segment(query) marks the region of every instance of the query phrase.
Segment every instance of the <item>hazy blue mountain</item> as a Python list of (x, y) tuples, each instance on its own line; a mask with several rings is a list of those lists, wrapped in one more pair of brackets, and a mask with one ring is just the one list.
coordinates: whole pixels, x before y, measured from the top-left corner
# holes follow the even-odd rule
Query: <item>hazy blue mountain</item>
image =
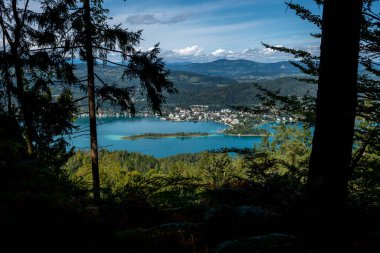
[(170, 75), (170, 79), (178, 86), (190, 85), (193, 86), (213, 86), (215, 85), (219, 87), (222, 86), (232, 85), (239, 84), (237, 83), (239, 82), (234, 79), (226, 77), (212, 76), (205, 75), (196, 73), (181, 71), (171, 71)]
[(255, 79), (263, 77), (278, 77), (290, 75), (300, 74), (299, 70), (287, 61), (278, 62), (274, 63), (262, 63), (246, 60), (229, 60), (224, 59), (206, 63), (172, 63), (168, 65), (168, 68), (174, 71), (183, 71), (206, 75), (213, 76), (217, 76), (228, 77), (236, 79)]
[[(239, 82), (232, 78), (225, 77), (211, 76), (196, 73), (181, 71), (170, 71), (170, 78), (177, 86), (186, 84), (198, 86), (208, 86), (213, 85), (222, 86), (236, 84)], [(137, 80), (122, 80), (121, 78), (123, 74), (124, 68), (120, 66), (108, 66), (98, 65), (95, 67), (95, 71), (100, 78), (105, 82), (109, 84), (117, 83), (122, 86), (138, 86), (139, 84)], [(78, 76), (86, 76), (86, 64), (78, 64), (75, 71)]]

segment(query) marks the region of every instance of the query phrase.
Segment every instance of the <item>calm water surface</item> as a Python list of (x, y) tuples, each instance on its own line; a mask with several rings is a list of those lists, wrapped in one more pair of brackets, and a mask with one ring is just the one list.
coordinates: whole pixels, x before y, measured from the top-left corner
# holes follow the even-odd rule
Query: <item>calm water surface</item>
[[(182, 153), (194, 153), (209, 150), (213, 150), (225, 147), (246, 148), (251, 148), (256, 143), (261, 142), (261, 137), (248, 137), (228, 136), (217, 134), (218, 130), (224, 129), (228, 126), (214, 122), (178, 122), (164, 121), (157, 118), (102, 118), (98, 120), (98, 142), (101, 147), (111, 150), (127, 150), (131, 152), (139, 152), (157, 157), (164, 157)], [(121, 137), (126, 136), (147, 133), (175, 133), (178, 132), (205, 132), (213, 134), (205, 137), (187, 138), (172, 138), (152, 139), (122, 140)], [(89, 148), (90, 141), (88, 132), (81, 132), (72, 136), (69, 141), (72, 145), (79, 149), (84, 149)], [(88, 118), (82, 118), (77, 120), (76, 124), (83, 130), (88, 130)]]

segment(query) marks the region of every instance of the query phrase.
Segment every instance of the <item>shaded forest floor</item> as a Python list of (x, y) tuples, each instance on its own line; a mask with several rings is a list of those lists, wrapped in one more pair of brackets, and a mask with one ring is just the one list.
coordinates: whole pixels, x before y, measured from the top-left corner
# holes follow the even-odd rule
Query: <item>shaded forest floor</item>
[[(0, 225), (2, 246), (16, 251), (24, 248), (55, 251), (68, 250), (76, 250), (114, 252), (121, 249), (125, 252), (327, 252), (330, 250), (322, 251), (323, 246), (318, 243), (319, 236), (329, 232), (329, 226), (323, 231), (318, 231), (309, 224), (314, 224), (306, 210), (302, 207), (302, 199), (287, 199), (282, 188), (270, 189), (242, 183), (214, 189), (207, 192), (202, 203), (190, 203), (173, 208), (163, 206), (151, 205), (147, 199), (137, 191), (121, 198), (117, 196), (103, 198), (103, 202), (96, 206), (92, 204), (87, 192), (72, 184), (64, 176), (59, 176), (50, 170), (42, 168), (37, 164), (30, 161), (12, 165), (2, 166), (0, 172)], [(344, 238), (340, 240), (341, 234), (335, 234), (339, 248), (348, 252), (380, 252), (380, 214), (369, 210), (356, 210), (352, 208), (345, 228), (339, 231), (345, 231)]]

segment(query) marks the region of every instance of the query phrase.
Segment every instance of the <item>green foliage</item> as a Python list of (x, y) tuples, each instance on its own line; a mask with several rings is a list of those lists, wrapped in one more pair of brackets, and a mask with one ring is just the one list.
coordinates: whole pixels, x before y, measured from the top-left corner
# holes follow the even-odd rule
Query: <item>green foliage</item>
[(38, 155), (38, 158), (50, 166), (59, 166), (66, 162), (69, 157), (72, 153), (72, 150), (67, 152), (68, 144), (65, 138), (66, 135), (71, 134), (74, 129), (74, 116), (78, 111), (70, 90), (64, 89), (59, 96), (54, 97), (49, 89), (45, 91), (40, 91), (33, 89), (28, 96), (28, 102), (33, 113), (33, 121), (34, 133), (33, 140), (35, 140), (35, 150)]
[[(169, 207), (186, 205), (198, 203), (202, 202), (202, 195), (206, 188), (213, 189), (229, 184), (246, 177), (243, 161), (239, 158), (233, 159), (225, 153), (220, 154), (204, 152), (197, 154), (184, 154), (166, 158), (156, 159), (150, 156), (124, 151), (113, 151), (101, 150), (99, 157), (101, 186), (105, 196), (113, 196), (120, 201), (142, 201), (155, 206), (165, 206)], [(91, 166), (90, 159), (87, 152), (77, 151), (74, 156), (69, 159), (64, 168), (72, 181), (89, 189), (92, 181), (91, 174)]]
[(266, 136), (258, 146), (254, 147), (254, 153), (247, 157), (247, 162), (252, 169), (251, 171), (252, 179), (260, 183), (265, 183), (268, 177), (272, 177), (272, 174), (284, 175), (289, 174), (293, 177), (303, 182), (305, 181), (306, 171), (311, 150), (311, 143), (312, 137), (310, 129), (296, 125), (290, 125), (282, 124), (275, 127), (276, 131), (271, 142)]
[[(99, 156), (101, 187), (105, 189), (111, 189), (115, 190), (123, 187), (125, 182), (127, 181), (137, 173), (146, 172), (154, 168), (157, 162), (152, 156), (146, 156), (134, 153), (129, 153), (125, 151), (118, 151), (112, 152), (102, 149), (99, 155)], [(71, 179), (89, 187), (92, 181), (91, 168), (91, 161), (88, 152), (77, 151), (75, 155), (71, 158), (69, 160), (64, 167), (67, 172), (71, 175)]]
[(204, 179), (214, 188), (220, 187), (230, 183), (238, 176), (233, 167), (231, 158), (229, 157), (227, 153), (217, 154), (219, 153), (212, 153), (204, 152), (201, 157), (199, 165), (199, 169), (204, 173)]
[(353, 175), (350, 182), (350, 195), (352, 203), (358, 204), (362, 207), (367, 208), (374, 208), (378, 210), (380, 207), (380, 170), (377, 168), (380, 168), (380, 139), (378, 125), (365, 121), (358, 122), (358, 128), (356, 132), (356, 140), (351, 167), (354, 168)]
[[(110, 152), (105, 150), (101, 150), (99, 157), (101, 186), (105, 195), (111, 196), (119, 202), (126, 202), (130, 203), (141, 202), (156, 206), (164, 206), (169, 207), (187, 205), (199, 200), (199, 195), (202, 191), (199, 177), (192, 176), (195, 166), (186, 160), (194, 161), (190, 156), (183, 155), (169, 159), (165, 159), (159, 160), (152, 157), (136, 153), (129, 153), (125, 151), (116, 151)], [(91, 167), (90, 160), (86, 152), (77, 152), (68, 162), (64, 167), (72, 180), (89, 188), (91, 187)]]
[(240, 153), (242, 157), (242, 168), (244, 168), (248, 185), (254, 196), (256, 202), (276, 209), (287, 208), (301, 198), (306, 179), (309, 158), (311, 150), (311, 140), (312, 138), (310, 129), (296, 124), (283, 124), (275, 127), (276, 130), (273, 136), (266, 136), (260, 144), (251, 149), (240, 150), (232, 149), (227, 151)]
[(196, 178), (186, 177), (176, 174), (166, 174), (148, 173), (144, 175), (137, 172), (132, 172), (131, 175), (125, 183), (124, 187), (114, 193), (117, 197), (118, 201), (129, 202), (139, 202), (148, 203), (152, 206), (169, 208), (180, 207), (195, 205), (200, 202), (201, 194), (203, 191), (203, 187)]

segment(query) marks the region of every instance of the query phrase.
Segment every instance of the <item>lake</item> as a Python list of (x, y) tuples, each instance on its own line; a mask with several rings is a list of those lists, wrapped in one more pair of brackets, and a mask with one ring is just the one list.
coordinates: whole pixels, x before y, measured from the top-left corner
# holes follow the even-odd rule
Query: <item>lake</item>
[[(102, 118), (98, 119), (98, 143), (101, 148), (106, 148), (110, 150), (126, 150), (132, 152), (138, 152), (159, 158), (182, 153), (194, 153), (209, 150), (219, 149), (225, 147), (246, 148), (250, 148), (261, 141), (262, 137), (252, 136), (228, 136), (216, 133), (220, 130), (224, 129), (228, 126), (215, 122), (176, 122), (160, 120), (159, 118), (119, 118), (113, 117), (111, 118)], [(123, 140), (120, 137), (146, 133), (176, 133), (178, 132), (206, 132), (212, 135), (192, 138), (173, 138), (151, 139)], [(88, 149), (90, 145), (89, 131), (77, 133), (67, 140), (78, 149)], [(88, 118), (79, 118), (76, 123), (82, 131), (89, 129)]]

